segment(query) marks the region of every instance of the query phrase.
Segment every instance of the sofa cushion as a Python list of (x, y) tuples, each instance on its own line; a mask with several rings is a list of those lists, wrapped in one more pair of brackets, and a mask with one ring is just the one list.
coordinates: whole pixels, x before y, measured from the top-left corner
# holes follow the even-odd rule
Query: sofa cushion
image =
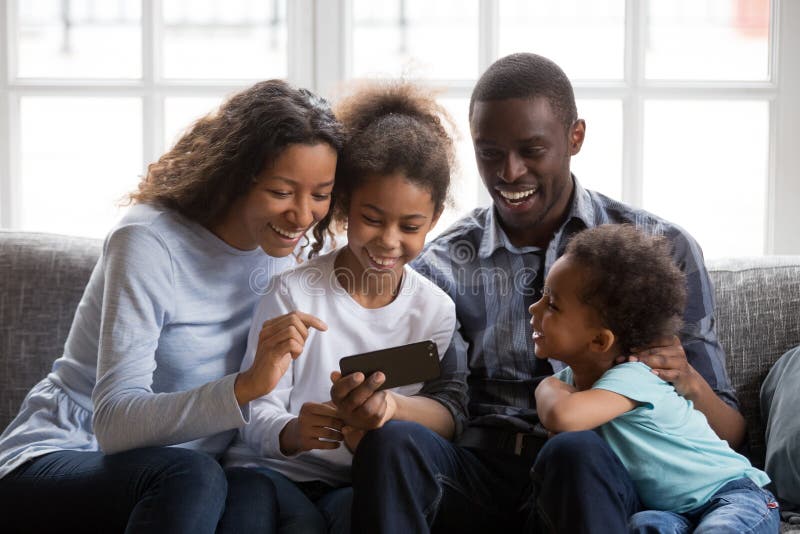
[(48, 373), (54, 360), (62, 355), (64, 344), (78, 303), (101, 250), (101, 240), (24, 232), (0, 231), (0, 428), (5, 428), (17, 412), (28, 390)]
[(764, 428), (760, 420), (759, 390), (764, 378), (775, 361), (790, 348), (800, 344), (800, 256), (768, 256), (730, 259), (708, 262), (710, 276), (715, 287), (717, 331), (719, 340), (727, 355), (727, 368), (739, 398), (742, 412), (747, 422), (749, 452), (754, 464), (763, 468), (765, 451)]

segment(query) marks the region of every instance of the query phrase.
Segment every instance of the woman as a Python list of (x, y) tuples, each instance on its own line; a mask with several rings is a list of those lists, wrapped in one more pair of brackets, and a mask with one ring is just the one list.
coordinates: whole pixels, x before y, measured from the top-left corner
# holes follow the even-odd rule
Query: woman
[(62, 356), (54, 363), (52, 372), (29, 392), (18, 415), (0, 437), (0, 515), (10, 530), (46, 531), (209, 532), (274, 530), (276, 518), (275, 489), (269, 479), (247, 470), (223, 470), (215, 459), (240, 427), (249, 421), (249, 401), (270, 392), (288, 365), (284, 360), (300, 353), (288, 334), (299, 327), (325, 327), (305, 314), (288, 314), (271, 322), (250, 368), (239, 371), (258, 289), (268, 278), (295, 263), (290, 256), (310, 228), (327, 215), (343, 132), (324, 100), (279, 81), (266, 81), (233, 96), (220, 109), (195, 123), (170, 151), (149, 167), (147, 175), (130, 198), (135, 205), (109, 234), (76, 313)]

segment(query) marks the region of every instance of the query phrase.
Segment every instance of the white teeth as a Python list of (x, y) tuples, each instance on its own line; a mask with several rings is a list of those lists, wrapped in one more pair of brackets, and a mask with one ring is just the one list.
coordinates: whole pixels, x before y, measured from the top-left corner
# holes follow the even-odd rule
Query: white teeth
[(282, 229), (276, 226), (269, 222), (270, 227), (279, 234), (289, 239), (296, 239), (304, 233), (302, 231), (294, 232), (290, 232)]
[(516, 201), (526, 198), (534, 194), (537, 190), (537, 188), (531, 189), (519, 192), (499, 191), (500, 195), (507, 200)]
[(533, 333), (533, 337), (534, 339), (542, 337), (542, 333), (538, 331), (534, 330)]
[(367, 252), (371, 260), (377, 264), (383, 266), (390, 266), (397, 262), (397, 258), (386, 258), (388, 259), (380, 258), (380, 259)]

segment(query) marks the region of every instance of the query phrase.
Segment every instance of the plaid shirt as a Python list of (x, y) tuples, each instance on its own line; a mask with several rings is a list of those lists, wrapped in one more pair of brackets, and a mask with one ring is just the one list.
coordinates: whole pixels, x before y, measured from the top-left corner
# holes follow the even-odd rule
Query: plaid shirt
[[(636, 209), (584, 188), (573, 177), (575, 188), (570, 213), (546, 248), (514, 246), (498, 223), (493, 207), (479, 208), (461, 219), (429, 244), (413, 264), (414, 268), (440, 286), (455, 302), (458, 322), (456, 334), (448, 352), (455, 352), (450, 361), (465, 362), (467, 370), (469, 424), (528, 431), (537, 420), (533, 392), (537, 378), (564, 367), (563, 363), (553, 360), (547, 362), (535, 359), (527, 308), (540, 297), (546, 273), (563, 251), (570, 237), (581, 230), (607, 223), (631, 223), (649, 234), (664, 235), (671, 241), (674, 260), (687, 277), (688, 298), (680, 337), (689, 362), (706, 380), (723, 401), (738, 409), (738, 403), (725, 368), (725, 353), (716, 339), (713, 290), (699, 245), (685, 230), (642, 210)], [(456, 426), (462, 428), (468, 416), (454, 411), (454, 415), (464, 418)]]

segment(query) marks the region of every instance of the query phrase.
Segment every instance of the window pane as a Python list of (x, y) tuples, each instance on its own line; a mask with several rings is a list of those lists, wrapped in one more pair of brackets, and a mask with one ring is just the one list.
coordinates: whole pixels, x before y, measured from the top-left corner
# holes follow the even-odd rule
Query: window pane
[(124, 210), (117, 206), (121, 198), (137, 186), (142, 170), (142, 100), (135, 98), (97, 98), (23, 97), (21, 102), (21, 225), (24, 230), (102, 237)]
[(549, 0), (503, 0), (498, 2), (500, 15), (499, 48), (500, 57), (517, 52), (532, 52), (548, 57), (560, 65), (572, 80), (591, 79), (623, 79), (624, 70), (625, 0), (563, 0), (556, 2)]
[(263, 1), (231, 0), (223, 2), (212, 0), (163, 0), (164, 30), (164, 54), (163, 75), (168, 78), (199, 79), (250, 79), (285, 78), (287, 74), (287, 49), (286, 0)]
[(479, 205), (479, 192), (483, 185), (477, 170), (472, 142), (469, 127), (468, 112), (469, 98), (441, 98), (440, 101), (450, 114), (457, 130), (455, 139), (456, 147), (456, 167), (451, 180), (450, 193), (452, 204), (446, 208), (433, 232), (429, 233), (428, 240), (444, 230), (453, 222)]
[(761, 101), (649, 101), (645, 106), (643, 203), (645, 208), (686, 228), (699, 242), (707, 257), (763, 254), (768, 160), (768, 103)]
[(622, 199), (622, 151), (623, 147), (622, 126), (622, 102), (618, 100), (577, 100), (578, 116), (584, 119), (587, 125), (585, 141), (580, 151), (571, 161), (571, 169), (583, 187), (594, 190), (615, 199)]
[(171, 97), (165, 98), (164, 109), (164, 146), (170, 148), (176, 143), (179, 138), (194, 122), (208, 113), (216, 109), (223, 102), (223, 97)]
[(116, 2), (100, 2), (88, 0), (73, 0), (68, 2), (60, 0), (17, 1), (18, 25), (18, 77), (66, 78), (141, 78), (141, 6), (139, 0), (120, 0)]
[(389, 0), (378, 2), (370, 0), (353, 0), (353, 47), (352, 68), (354, 77), (374, 76), (393, 77), (404, 75), (415, 78), (456, 79), (475, 79), (478, 75), (478, 0)]
[(690, 2), (669, 2), (649, 0), (646, 5), (647, 19), (646, 77), (653, 79), (731, 80), (765, 80), (768, 76), (769, 0), (694, 0)]

